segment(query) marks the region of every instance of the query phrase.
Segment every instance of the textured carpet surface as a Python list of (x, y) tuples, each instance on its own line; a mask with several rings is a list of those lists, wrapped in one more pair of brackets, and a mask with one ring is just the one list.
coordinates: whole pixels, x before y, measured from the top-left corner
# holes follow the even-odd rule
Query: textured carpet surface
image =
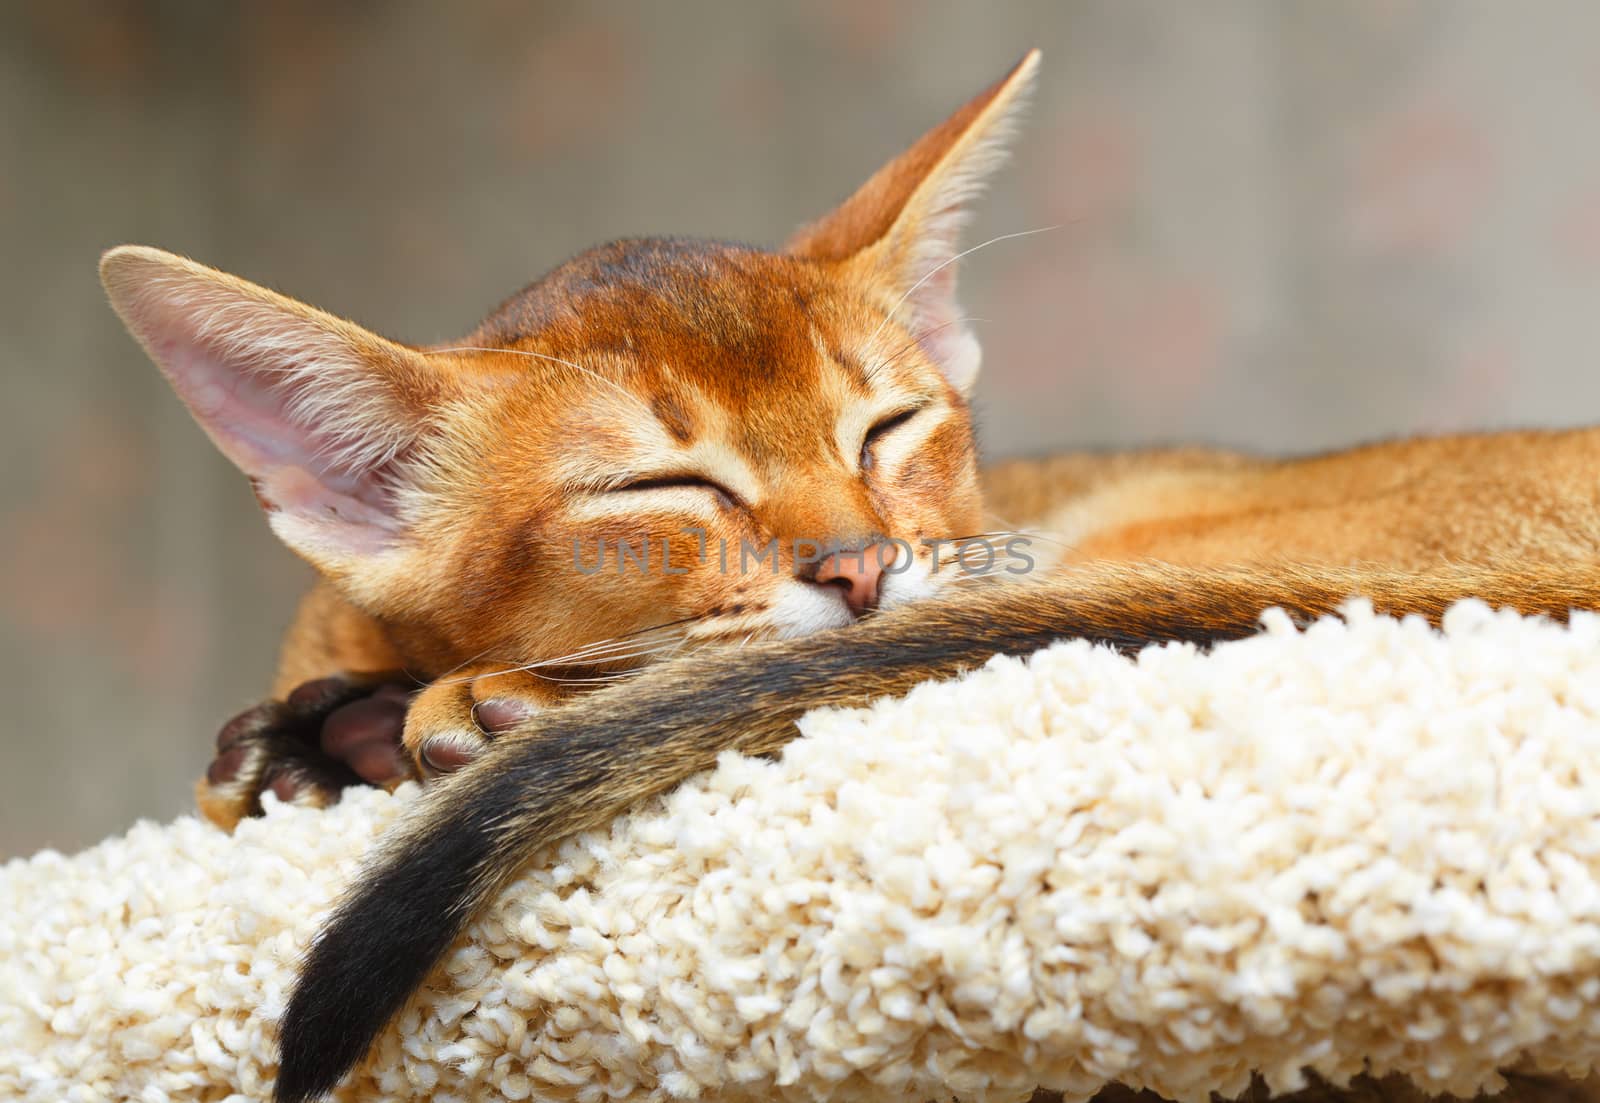
[[(1264, 635), (1202, 655), (1183, 647), (1149, 650), (1135, 660), (1071, 643), (860, 711), (813, 714), (781, 762), (732, 758), (663, 801), (541, 855), (469, 933), (341, 1092), (346, 1099), (1024, 1099), (1039, 1084), (1081, 1099), (1113, 1080), (1183, 1098), (1244, 1089), (1251, 1068), (1285, 1090), (1308, 1068), (1330, 1079), (1403, 1072), (1422, 1087), (1471, 1094), (1509, 1067), (1580, 1074), (1600, 1064), (1600, 619), (1585, 614), (1564, 628), (1466, 604), (1452, 611), (1443, 634), (1360, 612), (1298, 632), (1274, 615)], [(46, 853), (0, 867), (0, 1098), (26, 1101), (260, 1099), (273, 1079), (273, 1034), (299, 953), (377, 835), (415, 796), (359, 791), (322, 813), (275, 805), (230, 838), (192, 819), (139, 827), (71, 858)]]

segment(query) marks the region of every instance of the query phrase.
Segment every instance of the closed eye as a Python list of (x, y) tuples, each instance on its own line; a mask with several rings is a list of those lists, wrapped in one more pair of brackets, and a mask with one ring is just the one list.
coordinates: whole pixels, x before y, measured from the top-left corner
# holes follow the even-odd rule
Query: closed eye
[(664, 476), (639, 479), (611, 488), (611, 492), (615, 493), (686, 489), (708, 491), (716, 496), (720, 504), (730, 508), (738, 505), (738, 499), (731, 491), (716, 482), (702, 477), (685, 475), (681, 476)]
[(873, 449), (878, 442), (890, 433), (906, 424), (925, 407), (918, 406), (898, 412), (882, 419), (872, 426), (865, 435), (857, 464), (863, 472), (870, 471), (875, 465)]

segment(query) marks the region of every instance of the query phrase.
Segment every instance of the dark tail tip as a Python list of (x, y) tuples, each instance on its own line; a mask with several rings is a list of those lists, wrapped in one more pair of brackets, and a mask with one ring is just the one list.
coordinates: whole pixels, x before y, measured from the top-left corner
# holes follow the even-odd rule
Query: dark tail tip
[(330, 1092), (363, 1055), (452, 943), (474, 909), (479, 864), (489, 851), (487, 833), (467, 824), (431, 824), (384, 855), (346, 898), (310, 948), (280, 1025), (280, 1057), (274, 1103), (307, 1103)]

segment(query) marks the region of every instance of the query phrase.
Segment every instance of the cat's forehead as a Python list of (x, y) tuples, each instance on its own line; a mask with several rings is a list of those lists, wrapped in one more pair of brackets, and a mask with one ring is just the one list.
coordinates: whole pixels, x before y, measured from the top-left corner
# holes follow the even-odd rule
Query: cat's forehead
[(698, 239), (652, 238), (615, 241), (580, 253), (506, 300), (481, 325), (476, 336), (499, 346), (536, 340), (587, 339), (597, 344), (649, 336), (735, 339), (754, 325), (767, 329), (782, 328), (792, 312), (806, 310), (817, 295), (827, 293), (827, 281), (809, 262), (743, 245)]
[(777, 472), (837, 451), (838, 440), (855, 440), (884, 408), (931, 401), (946, 388), (938, 371), (908, 348), (904, 333), (890, 325), (833, 266), (740, 246), (699, 241), (653, 239), (613, 243), (582, 254), (506, 302), (485, 322), (472, 343), (524, 352), (529, 393), (563, 428), (560, 453), (578, 466), (650, 455), (664, 465), (673, 453), (738, 456), (760, 468)]
[(475, 344), (533, 351), (569, 361), (643, 397), (675, 432), (687, 419), (683, 413), (698, 400), (710, 400), (736, 418), (782, 408), (797, 414), (806, 406), (837, 407), (875, 394), (894, 382), (933, 372), (905, 349), (903, 338), (833, 266), (739, 245), (687, 239), (646, 239), (611, 243), (579, 255), (502, 304), (472, 338)]

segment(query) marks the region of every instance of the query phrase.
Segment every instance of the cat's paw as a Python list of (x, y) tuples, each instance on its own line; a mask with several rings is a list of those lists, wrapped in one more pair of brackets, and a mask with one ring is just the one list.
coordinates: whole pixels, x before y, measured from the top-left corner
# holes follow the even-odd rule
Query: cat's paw
[(401, 752), (401, 736), (412, 690), (396, 676), (360, 676), (327, 677), (300, 685), (284, 699), (264, 702), (234, 717), (218, 732), (215, 757), (196, 787), (197, 802), (204, 817), (228, 830), (241, 819), (261, 813), (261, 795), (270, 791), (283, 801), (316, 807), (334, 804), (343, 788), (364, 784), (390, 786), (415, 776), (410, 759)]
[(538, 712), (570, 696), (570, 692), (547, 679), (522, 671), (505, 672), (487, 667), (480, 674), (468, 669), (430, 684), (414, 698), (405, 720), (404, 745), (419, 776), (430, 778), (455, 772), (477, 757), (497, 737), (512, 730)]

